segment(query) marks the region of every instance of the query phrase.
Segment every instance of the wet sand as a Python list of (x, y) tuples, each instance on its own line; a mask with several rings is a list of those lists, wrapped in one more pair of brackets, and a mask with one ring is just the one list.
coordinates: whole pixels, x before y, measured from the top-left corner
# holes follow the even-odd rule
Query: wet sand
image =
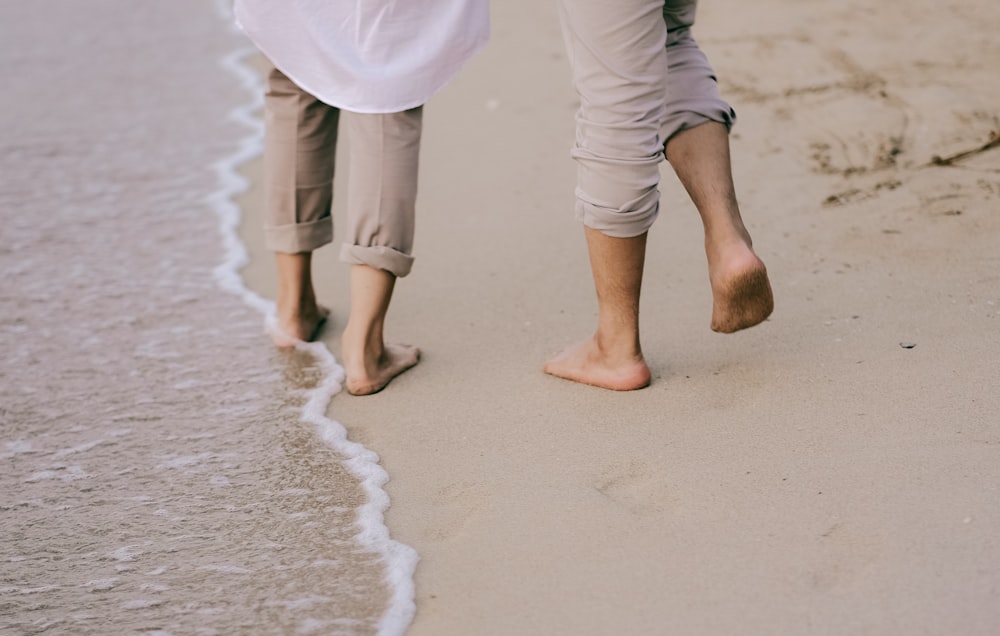
[(0, 273), (0, 632), (5, 635), (213, 634), (398, 633), (409, 621), (408, 556), (400, 546), (383, 540), (377, 466), (365, 460), (365, 450), (337, 439), (338, 426), (310, 412), (310, 403), (324, 405), (333, 388), (321, 356), (276, 351), (263, 333), (263, 313), (238, 290), (234, 238), (222, 224), (235, 183), (232, 167), (259, 140), (236, 116), (251, 98), (232, 69), (237, 53), (248, 46), (211, 4), (198, 0), (134, 5), (124, 0), (52, 1), (1, 5), (4, 101), (0, 105)]
[[(654, 375), (649, 389), (619, 395), (542, 375), (545, 358), (593, 329), (596, 314), (581, 228), (572, 219), (574, 167), (570, 157), (575, 103), (554, 11), (547, 4), (494, 2), (493, 44), (427, 108), (414, 272), (398, 285), (387, 330), (391, 339), (421, 345), (424, 361), (374, 397), (335, 396), (329, 414), (348, 427), (351, 438), (378, 452), (390, 476), (388, 524), (394, 537), (419, 551), (413, 635), (490, 634), (995, 634), (1000, 627), (1000, 428), (997, 362), (1000, 357), (1000, 214), (1000, 148), (981, 150), (1000, 132), (1000, 86), (992, 60), (1000, 59), (1000, 4), (891, 1), (871, 4), (705, 3), (695, 30), (740, 118), (732, 136), (736, 179), (745, 220), (772, 275), (777, 307), (772, 319), (750, 331), (726, 337), (709, 331), (710, 300), (698, 217), (666, 164), (661, 217), (651, 233), (642, 303), (643, 346)], [(318, 254), (319, 297), (335, 314), (323, 338), (336, 355), (348, 308), (346, 273), (332, 245)], [(273, 298), (273, 266), (258, 237), (259, 192), (243, 198), (252, 263), (245, 272), (250, 285)], [(338, 202), (335, 223), (343, 228), (343, 205)]]

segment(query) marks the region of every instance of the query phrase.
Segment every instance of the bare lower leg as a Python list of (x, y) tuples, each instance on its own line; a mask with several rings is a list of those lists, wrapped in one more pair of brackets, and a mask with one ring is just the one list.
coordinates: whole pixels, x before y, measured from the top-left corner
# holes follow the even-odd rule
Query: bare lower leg
[(544, 368), (546, 373), (578, 382), (615, 390), (632, 390), (648, 386), (650, 379), (650, 372), (643, 358), (639, 340), (638, 312), (646, 242), (646, 234), (630, 238), (613, 238), (585, 226), (585, 231), (599, 307), (598, 328), (593, 336), (565, 350), (547, 362)]
[(290, 254), (278, 252), (276, 257), (278, 280), (277, 316), (279, 333), (271, 334), (275, 344), (280, 347), (291, 347), (298, 341), (311, 341), (316, 337), (329, 312), (317, 305), (311, 278), (311, 252)]
[(729, 147), (728, 130), (721, 123), (710, 122), (682, 131), (670, 139), (666, 146), (667, 157), (701, 215), (705, 232), (705, 246), (713, 295), (712, 329), (719, 332), (730, 333), (759, 324), (769, 316), (773, 309), (773, 295), (764, 263), (753, 251), (751, 238), (741, 218), (733, 184)]
[(417, 364), (420, 353), (418, 347), (395, 344), (386, 345), (383, 338), (384, 324), (396, 278), (389, 272), (364, 265), (353, 265), (351, 269), (351, 308), (349, 320), (342, 337), (342, 346), (346, 378), (346, 389), (353, 395), (365, 395), (375, 393), (384, 388), (393, 378)]

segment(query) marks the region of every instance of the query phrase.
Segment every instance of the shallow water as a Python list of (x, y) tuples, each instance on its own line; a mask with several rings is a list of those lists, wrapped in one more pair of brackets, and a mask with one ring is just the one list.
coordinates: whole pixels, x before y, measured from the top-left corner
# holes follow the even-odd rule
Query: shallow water
[(255, 132), (231, 116), (255, 98), (221, 62), (247, 46), (213, 5), (192, 0), (137, 5), (120, 0), (1, 3), (4, 97), (0, 105), (0, 347), (0, 634), (88, 634), (395, 633), (409, 621), (408, 573), (414, 559), (407, 549), (388, 540), (381, 522), (384, 477), (371, 453), (344, 440), (342, 427), (322, 417), (327, 398), (337, 389), (338, 370), (326, 351), (276, 352), (263, 331), (262, 302), (237, 288), (238, 245), (219, 226), (230, 226), (226, 171), (253, 147)]

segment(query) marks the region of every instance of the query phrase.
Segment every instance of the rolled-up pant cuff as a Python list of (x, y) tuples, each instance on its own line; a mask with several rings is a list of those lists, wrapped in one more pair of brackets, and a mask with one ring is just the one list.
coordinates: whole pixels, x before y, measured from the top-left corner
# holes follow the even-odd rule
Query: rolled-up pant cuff
[(333, 238), (333, 225), (331, 217), (325, 217), (313, 222), (288, 224), (277, 226), (268, 226), (264, 227), (265, 243), (269, 250), (284, 253), (295, 253), (310, 252), (331, 242)]
[(735, 112), (724, 100), (692, 100), (676, 104), (675, 108), (680, 109), (670, 111), (666, 116), (660, 130), (660, 137), (665, 143), (681, 131), (693, 128), (705, 123), (712, 122), (722, 123), (730, 131), (737, 118)]
[(714, 120), (731, 127), (735, 115), (727, 103), (721, 99), (714, 71), (691, 34), (698, 0), (622, 0), (613, 3), (602, 0), (560, 0), (559, 9), (569, 60), (580, 102), (577, 118), (577, 140), (572, 154), (578, 165), (576, 215), (586, 226), (612, 237), (628, 238), (643, 234), (656, 219), (659, 209), (659, 162), (663, 161), (666, 141), (679, 132)]
[(655, 221), (659, 212), (659, 191), (655, 188), (635, 199), (628, 201), (618, 208), (612, 208), (595, 201), (591, 201), (581, 192), (577, 190), (576, 218), (589, 228), (596, 230), (607, 236), (615, 238), (629, 238), (638, 236), (648, 231)]
[(389, 247), (381, 246), (364, 246), (348, 244), (343, 244), (340, 253), (341, 262), (352, 264), (366, 265), (376, 269), (384, 270), (400, 278), (407, 276), (412, 268), (414, 257)]
[(668, 30), (666, 47), (669, 70), (666, 77), (667, 99), (664, 118), (660, 126), (660, 138), (665, 143), (677, 133), (711, 121), (721, 123), (731, 130), (736, 118), (735, 110), (720, 96), (716, 75), (708, 59), (691, 34), (695, 3), (691, 3), (688, 9), (691, 13), (683, 20), (676, 22), (668, 22), (668, 26), (675, 27)]

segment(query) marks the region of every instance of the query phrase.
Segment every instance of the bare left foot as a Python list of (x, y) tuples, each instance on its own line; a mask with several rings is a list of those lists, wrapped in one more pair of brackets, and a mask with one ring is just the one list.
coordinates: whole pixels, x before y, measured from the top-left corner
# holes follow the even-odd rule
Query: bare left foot
[(291, 348), (302, 342), (310, 342), (317, 338), (329, 315), (329, 310), (317, 304), (315, 294), (311, 280), (311, 252), (291, 253), (275, 252), (278, 277), (278, 292), (276, 302), (276, 322), (270, 325), (270, 332), (275, 345), (280, 348)]
[(765, 265), (746, 242), (736, 241), (726, 246), (708, 250), (710, 280), (713, 293), (713, 306), (711, 330), (722, 333), (731, 333), (754, 326), (762, 322), (772, 313), (774, 305), (773, 296)]
[(280, 310), (271, 333), (272, 339), (275, 345), (280, 348), (291, 348), (300, 342), (312, 342), (317, 338), (325, 325), (330, 313), (327, 308), (320, 306), (313, 306), (310, 310), (293, 312), (283, 316)]

